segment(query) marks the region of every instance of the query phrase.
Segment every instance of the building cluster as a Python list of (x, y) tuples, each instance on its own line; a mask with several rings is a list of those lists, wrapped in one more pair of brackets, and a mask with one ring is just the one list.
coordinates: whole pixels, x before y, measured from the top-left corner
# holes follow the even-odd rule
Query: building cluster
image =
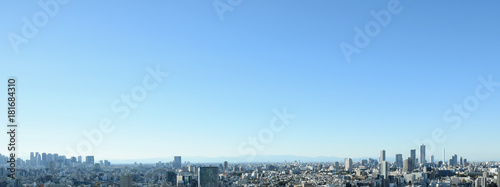
[[(106, 160), (95, 162), (93, 156), (86, 156), (84, 161), (82, 157), (72, 157), (68, 159), (64, 155), (31, 153), (29, 160), (18, 160), (18, 166), (15, 181), (6, 176), (7, 172), (7, 164), (0, 164), (0, 186), (44, 186), (51, 187), (74, 186), (90, 187), (97, 186), (128, 187), (142, 186), (163, 187), (256, 187), (273, 186), (296, 187), (310, 187), (314, 186), (329, 187), (338, 186), (355, 187), (396, 187), (403, 186), (444, 187), (460, 186), (481, 187), (497, 187), (500, 183), (499, 170), (500, 162), (470, 162), (454, 154), (451, 158), (445, 162), (446, 158), (443, 150), (443, 161), (435, 161), (434, 156), (426, 157), (425, 145), (421, 145), (418, 159), (415, 149), (410, 150), (408, 157), (404, 158), (402, 154), (397, 154), (391, 161), (387, 160), (386, 151), (382, 150), (378, 159), (369, 158), (365, 159), (357, 159), (347, 158), (341, 161), (331, 162), (302, 162), (298, 161), (269, 163), (231, 163), (227, 162), (219, 163), (198, 163), (182, 162), (181, 156), (174, 156), (173, 161), (150, 164), (135, 163), (131, 164), (112, 164)], [(6, 163), (7, 157), (0, 154), (0, 163)]]

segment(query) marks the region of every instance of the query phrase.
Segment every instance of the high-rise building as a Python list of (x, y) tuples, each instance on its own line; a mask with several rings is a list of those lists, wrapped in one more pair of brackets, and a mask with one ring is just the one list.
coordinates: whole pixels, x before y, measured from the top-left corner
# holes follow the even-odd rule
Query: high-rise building
[(388, 179), (388, 171), (389, 173), (388, 168), (389, 170), (388, 166), (388, 163), (385, 161), (381, 161), (380, 165), (380, 169), (381, 175), (385, 178), (383, 179)]
[(200, 167), (198, 171), (198, 187), (214, 187), (218, 186), (218, 167)]
[(41, 164), (45, 166), (46, 166), (48, 162), (47, 161), (47, 154), (46, 153), (42, 153), (42, 163)]
[(414, 164), (412, 162), (413, 159), (410, 157), (409, 157), (403, 161), (403, 171), (406, 172), (412, 172), (413, 170)]
[(348, 171), (352, 171), (353, 163), (351, 158), (346, 158), (345, 161), (345, 170)]
[(426, 157), (425, 149), (425, 145), (423, 144), (421, 144), (420, 149), (420, 162), (421, 164), (425, 164), (426, 163), (426, 159), (425, 155)]
[(401, 168), (403, 167), (403, 159), (402, 154), (396, 154), (396, 159), (395, 163), (396, 167)]
[(54, 161), (53, 156), (51, 153), (48, 153), (47, 156), (47, 163), (51, 162), (49, 161)]
[(446, 163), (445, 150), (443, 147), (443, 164)]
[(224, 163), (224, 170), (227, 170), (228, 168), (228, 162), (226, 160)]
[(35, 153), (34, 152), (30, 152), (30, 162), (31, 166), (35, 166)]
[(41, 165), (41, 159), (42, 161), (41, 156), (39, 153), (40, 152), (36, 152), (35, 156), (36, 162), (35, 166), (36, 165), (37, 166)]
[(380, 155), (379, 162), (386, 161), (386, 151), (385, 150), (381, 150), (380, 153)]
[(174, 156), (174, 158), (173, 167), (177, 169), (181, 169), (182, 167), (181, 156)]
[(464, 158), (460, 157), (460, 166), (464, 167), (462, 166), (464, 166), (463, 163), (463, 159)]
[(131, 175), (122, 175), (120, 178), (120, 187), (133, 187), (133, 176)]
[(83, 163), (82, 156), (78, 156), (78, 163), (82, 163), (82, 161)]
[(434, 163), (434, 155), (431, 155), (431, 163)]
[(417, 150), (413, 149), (409, 151), (411, 152), (410, 153), (411, 161), (414, 165), (415, 167), (416, 165), (416, 151)]
[(86, 156), (86, 161), (85, 159), (86, 164), (90, 164), (94, 165), (95, 161), (94, 163), (94, 156)]
[(450, 165), (453, 166), (457, 166), (458, 162), (458, 156), (455, 154), (453, 154), (452, 157), (451, 161), (452, 161)]
[(497, 177), (497, 186), (500, 186), (500, 172), (498, 172)]

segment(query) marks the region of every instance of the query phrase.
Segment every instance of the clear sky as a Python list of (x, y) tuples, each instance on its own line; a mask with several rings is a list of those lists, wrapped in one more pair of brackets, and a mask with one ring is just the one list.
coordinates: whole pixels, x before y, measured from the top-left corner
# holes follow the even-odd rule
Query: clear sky
[[(433, 154), (441, 161), (443, 147), (447, 150), (447, 159), (454, 153), (472, 160), (500, 160), (499, 138), (500, 128), (500, 86), (493, 86), (490, 90), (483, 86), (479, 93), (490, 95), (485, 99), (477, 99), (476, 88), (481, 85), (480, 76), (500, 83), (500, 26), (499, 1), (440, 1), (402, 0), (399, 5), (389, 1), (330, 1), (242, 0), (241, 4), (231, 4), (223, 0), (218, 5), (232, 10), (223, 13), (223, 21), (211, 1), (164, 0), (142, 1), (71, 1), (44, 9), (39, 3), (55, 1), (0, 1), (0, 74), (6, 88), (6, 77), (13, 75), (19, 78), (19, 153), (25, 158), (32, 152), (53, 152), (74, 156), (66, 150), (88, 140), (82, 131), (98, 129), (101, 119), (111, 119), (115, 128), (111, 133), (104, 134), (102, 142), (91, 147), (96, 159), (126, 159), (168, 157), (175, 155), (192, 156), (245, 156), (241, 151), (254, 149), (260, 155), (330, 156), (345, 157), (377, 157), (381, 149), (386, 149), (388, 158), (399, 152), (408, 157), (410, 149), (418, 149), (418, 140), (431, 139), (433, 131), (439, 130), (447, 138), (435, 144), (434, 151), (428, 150), (427, 155)], [(148, 74), (146, 67), (157, 68), (170, 74), (156, 88), (147, 92), (147, 97), (123, 120), (119, 118), (122, 113), (111, 110), (111, 105), (124, 94), (130, 94)], [(256, 137), (270, 128), (269, 121), (275, 117), (273, 109), (283, 110), (295, 116), (281, 132), (273, 132), (273, 138), (258, 149), (248, 144), (248, 137)], [(355, 47), (356, 26), (366, 34), (365, 25), (380, 25), (380, 31), (369, 38), (370, 42), (351, 55), (348, 63), (340, 46), (342, 42)], [(446, 111), (463, 102), (476, 104), (458, 128), (452, 128), (459, 114), (451, 113), (452, 121), (442, 118)], [(398, 10), (383, 27), (371, 13), (391, 10)], [(10, 33), (26, 38), (27, 42), (13, 46)], [(35, 29), (23, 34), (26, 24), (34, 23), (33, 16), (37, 19)], [(2, 104), (0, 112), (5, 115), (7, 106)], [(7, 135), (3, 132), (1, 140), (7, 142)], [(2, 154), (7, 153), (7, 148), (0, 148)]]

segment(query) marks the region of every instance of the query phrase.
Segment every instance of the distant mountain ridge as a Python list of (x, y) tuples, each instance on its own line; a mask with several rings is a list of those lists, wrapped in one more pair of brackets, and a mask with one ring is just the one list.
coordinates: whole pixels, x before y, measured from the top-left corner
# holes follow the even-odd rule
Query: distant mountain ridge
[[(327, 157), (329, 156), (309, 157), (305, 156), (283, 155), (257, 155), (252, 160), (250, 156), (230, 157), (198, 157), (182, 156), (182, 162), (199, 163), (222, 163), (225, 161), (232, 163), (245, 163), (258, 162), (262, 163), (271, 162), (293, 162), (297, 161), (304, 162), (334, 162), (338, 161), (343, 162), (345, 158), (342, 158), (333, 156)], [(161, 161), (163, 163), (168, 163), (172, 161), (173, 157), (171, 158), (160, 158), (138, 159), (114, 160), (109, 160), (115, 164), (131, 164), (135, 162), (140, 163), (148, 164), (157, 163)], [(361, 157), (359, 158), (352, 158), (355, 162), (370, 158), (375, 159), (378, 161), (378, 157)], [(387, 158), (387, 161), (394, 161), (394, 158)]]

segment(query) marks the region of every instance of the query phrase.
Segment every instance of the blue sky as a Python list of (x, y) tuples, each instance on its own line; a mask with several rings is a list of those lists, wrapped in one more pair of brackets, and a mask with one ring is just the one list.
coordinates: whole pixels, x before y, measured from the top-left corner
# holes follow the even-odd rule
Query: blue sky
[[(441, 161), (443, 147), (449, 156), (454, 153), (472, 160), (499, 160), (500, 150), (495, 148), (500, 130), (500, 86), (482, 101), (457, 130), (443, 118), (444, 112), (474, 95), (480, 76), (500, 82), (499, 27), (498, 1), (475, 2), (471, 1), (460, 2), (400, 1), (401, 13), (391, 15), (391, 19), (359, 54), (352, 54), (352, 62), (347, 62), (339, 46), (343, 42), (353, 45), (356, 27), (362, 28), (375, 19), (369, 12), (387, 10), (389, 1), (256, 1), (244, 0), (220, 19), (212, 1), (171, 1), (129, 2), (71, 1), (65, 4), (57, 4), (59, 8), (26, 44), (21, 44), (16, 53), (9, 39), (9, 32), (22, 36), (23, 18), (33, 21), (32, 16), (45, 10), (37, 3), (54, 1), (41, 0), (29, 2), (0, 1), (0, 45), (1, 75), (5, 78), (14, 74), (19, 80), (19, 152), (26, 158), (32, 151), (70, 154), (65, 147), (75, 147), (79, 142), (87, 141), (82, 131), (96, 129), (103, 118), (111, 119), (115, 128), (112, 133), (104, 134), (102, 143), (91, 148), (97, 159), (124, 159), (170, 157), (174, 155), (195, 156), (244, 156), (237, 149), (250, 136), (257, 136), (274, 116), (273, 109), (287, 108), (288, 112), (296, 116), (283, 131), (274, 133), (274, 139), (256, 152), (261, 155), (334, 156), (341, 157), (378, 157), (380, 149), (386, 149), (389, 158), (400, 152), (407, 158), (410, 149), (419, 149), (415, 141), (429, 138), (435, 129), (440, 128), (447, 137), (445, 142), (436, 143), (434, 155)], [(170, 74), (156, 89), (149, 91), (147, 97), (123, 121), (109, 106), (123, 94), (129, 94), (148, 74), (146, 67), (157, 67)]]

